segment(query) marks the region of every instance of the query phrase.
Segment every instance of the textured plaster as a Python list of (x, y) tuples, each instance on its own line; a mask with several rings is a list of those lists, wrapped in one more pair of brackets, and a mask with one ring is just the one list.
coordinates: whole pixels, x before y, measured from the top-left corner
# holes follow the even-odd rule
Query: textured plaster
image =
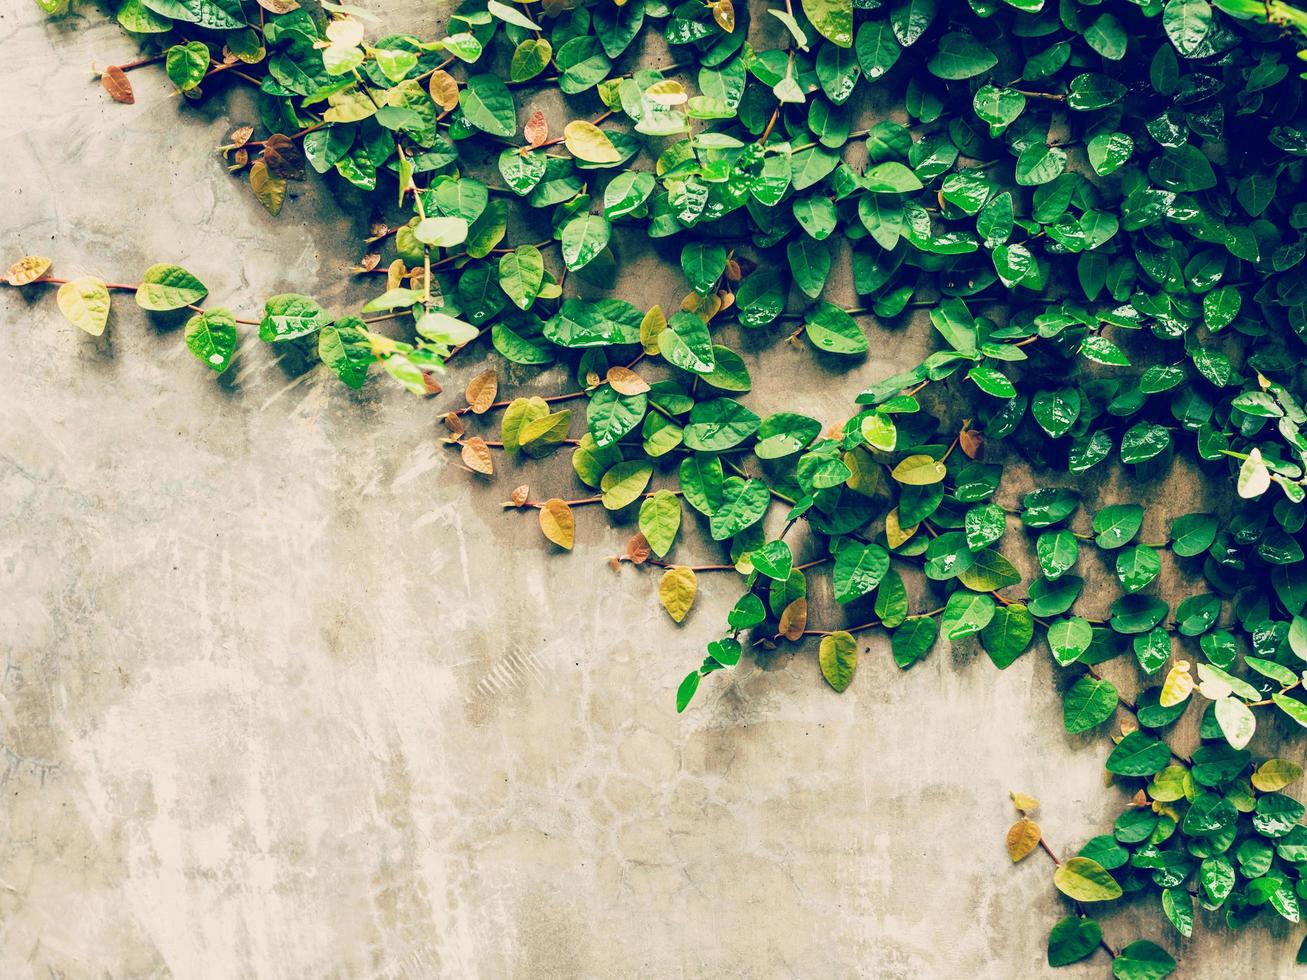
[[(1047, 837), (1064, 851), (1109, 828), (1125, 794), (1102, 785), (1103, 735), (1064, 735), (1054, 666), (1040, 647), (1000, 674), (974, 646), (942, 647), (906, 674), (896, 670), (882, 636), (866, 635), (858, 678), (842, 698), (820, 683), (812, 646), (787, 649), (706, 681), (694, 709), (676, 717), (670, 694), (737, 594), (730, 576), (703, 576), (698, 606), (679, 628), (657, 608), (652, 570), (605, 567), (630, 532), (584, 510), (575, 554), (552, 553), (527, 513), (503, 512), (498, 504), (524, 479), (541, 495), (579, 491), (564, 457), (482, 481), (462, 469), (434, 420), (480, 363), (462, 359), (436, 402), (417, 400), (379, 378), (354, 395), (318, 371), (301, 372), (246, 335), (233, 370), (216, 380), (183, 349), (180, 317), (144, 315), (120, 294), (104, 338), (83, 337), (59, 318), (51, 292), (0, 297), (0, 977), (60, 978), (781, 977), (1042, 977), (1047, 929), (1065, 911), (1041, 854), (1013, 868), (1002, 850), (1012, 788), (1039, 796)], [(280, 219), (269, 218), (212, 154), (233, 121), (255, 118), (244, 91), (183, 107), (158, 70), (133, 73), (137, 105), (112, 105), (86, 68), (134, 58), (134, 44), (92, 5), (72, 21), (50, 22), (27, 0), (0, 4), (5, 262), (28, 251), (54, 255), (57, 273), (131, 280), (155, 260), (183, 263), (212, 287), (212, 302), (249, 312), (275, 291), (306, 291), (339, 308), (366, 295), (344, 272), (358, 257), (367, 213), (340, 207), (317, 179), (297, 186)], [(788, 407), (834, 421), (849, 414), (857, 390), (919, 359), (929, 331), (873, 325), (873, 355), (847, 367), (767, 336), (728, 337), (751, 353), (755, 411)], [(1264, 927), (1176, 942), (1157, 909), (1126, 909), (1103, 920), (1111, 942), (1151, 936), (1179, 953), (1184, 977), (1268, 977), (1288, 972), (1296, 940)], [(647, 244), (625, 238), (619, 294), (642, 305), (678, 303), (682, 287)], [(1216, 496), (1175, 472), (1143, 486), (1151, 530)], [(567, 390), (566, 377), (506, 371), (500, 385), (515, 392)], [(412, 28), (435, 29), (426, 3), (370, 4)], [(680, 560), (719, 560), (706, 536), (691, 532)], [(814, 618), (835, 616), (826, 583), (815, 578)], [(1103, 953), (1065, 977), (1108, 976)], [(1128, 691), (1137, 682), (1130, 664), (1106, 665)]]

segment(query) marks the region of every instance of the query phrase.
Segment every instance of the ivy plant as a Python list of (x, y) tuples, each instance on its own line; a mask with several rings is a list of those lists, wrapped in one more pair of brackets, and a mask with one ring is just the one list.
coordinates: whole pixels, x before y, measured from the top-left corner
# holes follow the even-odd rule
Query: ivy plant
[[(507, 506), (535, 510), (546, 539), (571, 550), (586, 506), (635, 516), (639, 529), (615, 561), (658, 569), (661, 606), (679, 624), (691, 614), (702, 574), (734, 575), (741, 595), (674, 695), (683, 712), (709, 676), (736, 666), (750, 647), (815, 642), (819, 673), (836, 692), (855, 684), (862, 633), (885, 630), (895, 664), (907, 671), (943, 641), (978, 645), (1000, 671), (1036, 649), (1063, 673), (1065, 731), (1111, 735), (1107, 774), (1134, 793), (1112, 830), (1061, 856), (1045, 840), (1024, 794), (1006, 844), (1014, 861), (1042, 848), (1069, 909), (1048, 937), (1050, 967), (1106, 951), (1122, 980), (1165, 977), (1177, 966), (1169, 951), (1145, 939), (1114, 947), (1090, 913), (1097, 904), (1144, 896), (1187, 938), (1201, 907), (1237, 927), (1263, 915), (1298, 923), (1307, 892), (1305, 808), (1285, 791), (1303, 772), (1292, 760), (1253, 758), (1253, 733), (1307, 728), (1307, 591), (1303, 369), (1307, 346), (1307, 117), (1299, 58), (1307, 13), (1277, 0), (792, 0), (735, 7), (731, 0), (464, 0), (433, 38), (391, 33), (359, 8), (281, 0), (107, 0), (114, 16), (149, 52), (99, 76), (114, 101), (132, 103), (130, 72), (157, 64), (188, 101), (232, 83), (258, 89), (260, 119), (236, 125), (221, 155), (272, 216), (287, 208), (293, 183), (317, 177), (371, 195), (379, 220), (356, 272), (378, 284), (363, 308), (331, 313), (307, 294), (279, 294), (246, 318), (209, 301), (209, 287), (178, 265), (154, 264), (134, 283), (52, 277), (50, 260), (28, 255), (7, 272), (11, 287), (53, 286), (67, 320), (94, 336), (105, 332), (115, 291), (149, 311), (189, 310), (184, 343), (211, 372), (228, 371), (245, 330), (276, 348), (313, 354), (349, 388), (365, 386), (375, 367), (418, 395), (437, 395), (446, 363), (469, 345), (486, 344), (518, 369), (565, 364), (576, 390), (500, 398), (498, 369), (481, 371), (443, 421), (467, 468), (478, 475), (566, 452), (585, 494), (536, 497), (522, 484)], [(878, 325), (928, 328), (936, 349), (917, 366), (853, 392), (845, 419), (751, 410), (751, 359), (724, 341), (742, 331), (810, 346), (815, 357), (856, 364), (879, 341)], [(677, 308), (576, 296), (571, 280), (609, 287), (630, 236), (652, 238), (686, 283)], [(1220, 492), (1221, 506), (1165, 520), (1140, 486), (1180, 461)], [(1089, 615), (1081, 599), (1087, 563), (1104, 563), (1118, 582), (1107, 616)], [(720, 544), (721, 562), (694, 566), (673, 557), (691, 528)], [(828, 623), (809, 620), (809, 581), (822, 575), (845, 613)], [(846, 309), (826, 296), (833, 267), (847, 253), (859, 305)], [(536, 87), (558, 88), (573, 111), (566, 120), (522, 108)], [(1087, 510), (1078, 488), (1111, 472), (1121, 499)], [(1189, 755), (1167, 740), (1192, 707), (1201, 737)], [(1203, 589), (1171, 596), (1159, 585), (1168, 562)], [(1006, 472), (1016, 462), (1040, 474), (1037, 488), (1016, 494)], [(1126, 692), (1098, 670), (1111, 660), (1140, 680)], [(788, 535), (802, 521), (810, 532), (800, 548)], [(54, 14), (69, 0), (37, 0)]]

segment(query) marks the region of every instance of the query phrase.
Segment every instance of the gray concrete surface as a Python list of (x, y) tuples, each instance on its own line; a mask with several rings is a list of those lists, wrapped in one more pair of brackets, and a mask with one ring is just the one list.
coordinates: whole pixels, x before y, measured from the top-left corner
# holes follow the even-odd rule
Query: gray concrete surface
[[(502, 513), (498, 503), (524, 479), (542, 496), (577, 489), (564, 458), (479, 481), (438, 443), (437, 415), (480, 363), (469, 356), (435, 402), (417, 400), (379, 379), (355, 396), (318, 371), (297, 378), (249, 336), (229, 377), (215, 380), (183, 348), (178, 318), (145, 316), (120, 295), (104, 339), (82, 336), (59, 317), (51, 293), (0, 296), (0, 976), (54, 978), (1042, 977), (1047, 929), (1065, 910), (1039, 854), (1014, 869), (1003, 851), (1010, 788), (1039, 796), (1047, 838), (1064, 851), (1109, 828), (1124, 794), (1101, 784), (1105, 739), (1064, 735), (1053, 667), (1041, 648), (1000, 675), (975, 648), (941, 649), (905, 675), (893, 667), (884, 638), (868, 635), (858, 678), (842, 698), (820, 682), (811, 645), (708, 680), (694, 709), (676, 717), (670, 694), (737, 594), (730, 576), (703, 576), (699, 605), (679, 628), (657, 608), (652, 571), (605, 566), (630, 532), (584, 511), (575, 554), (550, 553), (528, 513)], [(345, 277), (366, 224), (311, 181), (274, 221), (211, 154), (231, 123), (253, 118), (245, 93), (182, 107), (158, 71), (135, 72), (136, 106), (112, 105), (86, 69), (134, 57), (134, 44), (92, 6), (73, 21), (50, 22), (27, 0), (6, 0), (0, 13), (5, 263), (28, 251), (55, 256), (57, 273), (133, 281), (152, 261), (179, 261), (211, 285), (212, 302), (255, 311), (268, 293), (297, 289), (341, 305), (365, 294)], [(863, 385), (915, 360), (930, 341), (923, 330), (878, 330), (867, 361), (832, 374), (805, 350), (780, 344), (753, 355), (754, 378), (787, 376), (786, 390), (756, 390), (747, 401), (759, 411), (789, 406), (837, 421)], [(1297, 937), (1259, 927), (1231, 936), (1209, 919), (1193, 942), (1175, 942), (1157, 909), (1126, 909), (1103, 920), (1112, 943), (1148, 935), (1179, 953), (1183, 977), (1268, 977), (1288, 972)], [(682, 289), (640, 242), (618, 243), (631, 266), (616, 292), (640, 303), (676, 303)], [(510, 391), (566, 390), (565, 378), (500, 375)], [(430, 31), (424, 3), (371, 5)], [(1196, 487), (1178, 475), (1164, 489), (1194, 510)], [(701, 535), (681, 546), (682, 561), (716, 554)], [(1107, 977), (1103, 953), (1064, 977)], [(1129, 689), (1132, 667), (1107, 666)]]

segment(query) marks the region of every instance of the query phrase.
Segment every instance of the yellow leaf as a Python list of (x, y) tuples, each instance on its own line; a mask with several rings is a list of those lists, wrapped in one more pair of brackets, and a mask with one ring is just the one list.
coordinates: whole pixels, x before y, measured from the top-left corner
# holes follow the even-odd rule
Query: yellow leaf
[(891, 549), (897, 549), (914, 535), (920, 524), (915, 524), (905, 529), (901, 527), (898, 510), (896, 506), (887, 513), (885, 521), (887, 541)]
[(1010, 792), (1009, 795), (1013, 803), (1017, 810), (1024, 814), (1028, 814), (1038, 809), (1039, 803), (1035, 798), (1023, 793)]
[(489, 448), (482, 438), (474, 436), (468, 439), (462, 444), (461, 453), (462, 460), (467, 467), (475, 472), (487, 475), (493, 475), (493, 465)]
[(542, 505), (539, 511), (539, 524), (546, 538), (560, 547), (569, 550), (573, 547), (575, 536), (575, 519), (570, 507), (563, 499), (551, 498)]
[(633, 370), (622, 366), (615, 366), (608, 369), (606, 380), (613, 390), (623, 395), (635, 395), (647, 392), (651, 389), (649, 383)]
[(841, 630), (822, 637), (819, 647), (819, 667), (824, 678), (837, 693), (842, 693), (850, 684), (857, 666), (857, 643), (852, 634)]
[(467, 402), (474, 414), (482, 414), (488, 410), (494, 402), (497, 392), (497, 376), (494, 368), (488, 368), (471, 379), (468, 384), (465, 393)]
[(442, 69), (436, 69), (432, 74), (429, 80), (429, 92), (432, 99), (443, 110), (447, 112), (457, 107), (459, 100), (459, 93), (458, 84), (452, 75)]
[(849, 469), (851, 474), (846, 483), (849, 489), (865, 496), (874, 496), (879, 487), (880, 468), (865, 450), (860, 447), (856, 448), (843, 454), (843, 462)]
[(1006, 841), (1007, 852), (1013, 863), (1018, 862), (1033, 852), (1038, 845), (1041, 837), (1041, 832), (1038, 824), (1022, 816), (1007, 832)]
[(806, 628), (807, 616), (807, 605), (806, 598), (797, 598), (787, 605), (782, 612), (779, 622), (779, 630), (782, 636), (791, 641), (797, 641), (801, 639)]
[(896, 481), (904, 485), (919, 486), (929, 485), (943, 481), (946, 475), (945, 465), (927, 454), (917, 454), (909, 456), (896, 465), (891, 474)]
[(658, 335), (668, 327), (667, 319), (660, 306), (656, 305), (644, 315), (640, 327), (639, 336), (646, 355), (655, 355), (659, 353)]
[(43, 276), (52, 264), (50, 259), (38, 256), (25, 256), (9, 268), (4, 279), (10, 286), (22, 286), (27, 285)]
[(695, 314), (706, 323), (711, 321), (720, 311), (722, 306), (722, 300), (715, 292), (702, 295), (692, 291), (683, 298), (681, 305), (681, 311)]
[(62, 285), (57, 293), (57, 305), (70, 323), (95, 337), (102, 335), (106, 327), (110, 304), (109, 292), (103, 281), (94, 277), (82, 277)]
[(287, 179), (273, 176), (262, 159), (252, 164), (249, 176), (250, 185), (257, 200), (272, 216), (277, 216), (282, 207), (287, 189)]
[(675, 106), (685, 104), (688, 100), (688, 95), (680, 82), (673, 79), (664, 79), (653, 84), (644, 90), (644, 93), (650, 100), (665, 106)]
[(697, 590), (697, 579), (693, 570), (686, 566), (674, 566), (665, 571), (659, 584), (659, 598), (663, 606), (674, 621), (678, 623), (682, 622), (692, 606)]
[(1267, 761), (1260, 766), (1251, 777), (1251, 781), (1254, 787), (1263, 792), (1277, 792), (1303, 776), (1303, 769), (1290, 761), (1276, 758)]
[(1188, 698), (1194, 689), (1195, 683), (1193, 678), (1189, 671), (1190, 665), (1188, 661), (1180, 660), (1175, 662), (1168, 672), (1159, 697), (1159, 703), (1161, 707), (1171, 707), (1182, 703)]
[(621, 155), (606, 134), (595, 125), (583, 120), (575, 120), (567, 124), (564, 130), (564, 141), (567, 148), (577, 159), (592, 163), (614, 163), (621, 160)]
[(732, 0), (716, 0), (711, 5), (713, 19), (724, 32), (733, 33), (735, 26), (735, 15)]

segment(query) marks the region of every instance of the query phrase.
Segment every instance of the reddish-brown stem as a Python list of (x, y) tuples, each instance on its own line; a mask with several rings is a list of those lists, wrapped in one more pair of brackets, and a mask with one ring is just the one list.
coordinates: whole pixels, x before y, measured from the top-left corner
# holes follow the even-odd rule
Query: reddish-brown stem
[[(64, 285), (72, 280), (48, 276), (44, 276), (32, 281), (29, 285), (45, 284)], [(139, 285), (133, 285), (114, 283), (104, 283), (105, 287), (109, 290), (118, 291), (135, 292), (139, 290)]]

